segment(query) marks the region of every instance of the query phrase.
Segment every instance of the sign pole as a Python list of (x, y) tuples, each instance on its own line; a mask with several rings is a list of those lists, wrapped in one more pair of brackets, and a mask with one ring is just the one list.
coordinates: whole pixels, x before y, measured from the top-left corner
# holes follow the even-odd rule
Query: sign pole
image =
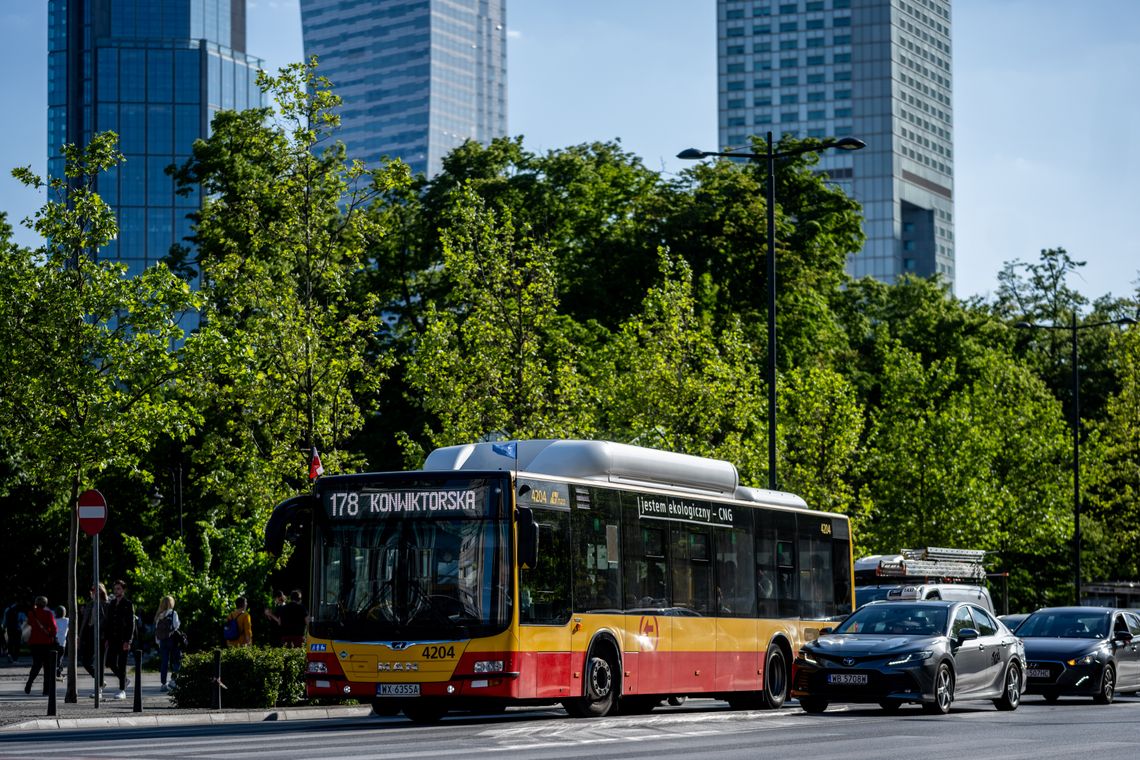
[(94, 708), (98, 709), (100, 705), (103, 667), (102, 656), (100, 618), (102, 614), (102, 601), (99, 589), (99, 536), (97, 532), (93, 537), (93, 565), (94, 577), (93, 582), (94, 596), (92, 602), (94, 606), (93, 610), (94, 618), (93, 642), (95, 683), (94, 688)]
[(99, 534), (105, 525), (108, 510), (105, 498), (98, 490), (90, 489), (80, 494), (78, 500), (78, 518), (80, 530), (93, 538), (93, 590), (94, 596), (92, 600), (94, 616), (93, 638), (95, 682), (94, 693), (94, 706), (97, 710), (100, 706), (103, 671), (103, 663), (100, 620), (103, 610), (103, 603), (99, 589)]

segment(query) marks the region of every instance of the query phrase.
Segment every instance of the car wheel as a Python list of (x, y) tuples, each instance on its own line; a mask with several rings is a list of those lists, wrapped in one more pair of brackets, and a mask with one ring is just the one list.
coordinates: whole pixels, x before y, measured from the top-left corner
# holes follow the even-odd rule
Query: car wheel
[(564, 706), (572, 717), (601, 717), (609, 714), (615, 705), (616, 691), (615, 673), (618, 671), (611, 654), (607, 653), (600, 654), (595, 652), (590, 655), (587, 662), (585, 684), (585, 694), (581, 699), (564, 701)]
[(768, 709), (778, 709), (782, 707), (786, 699), (788, 682), (787, 671), (787, 664), (783, 651), (778, 644), (773, 643), (768, 649), (765, 666), (763, 696), (763, 708)]
[(882, 710), (887, 713), (894, 713), (898, 712), (902, 705), (902, 703), (896, 700), (884, 700), (879, 703)]
[(799, 701), (802, 708), (805, 712), (813, 714), (823, 713), (827, 708), (829, 703), (826, 700), (808, 697), (801, 697)]
[(680, 706), (684, 704), (687, 698), (686, 696), (674, 696), (668, 698), (667, 703), (672, 706)]
[(923, 702), (922, 708), (929, 714), (943, 715), (949, 712), (953, 697), (954, 680), (949, 665), (941, 662), (937, 668), (934, 681), (934, 702), (927, 703)]
[(1094, 697), (1094, 703), (1107, 705), (1112, 703), (1115, 695), (1115, 668), (1110, 664), (1106, 664), (1102, 672), (1102, 676), (1098, 693)]
[(1016, 663), (1011, 663), (1007, 669), (1002, 696), (993, 701), (998, 710), (1010, 711), (1016, 710), (1020, 703), (1021, 695), (1021, 669)]

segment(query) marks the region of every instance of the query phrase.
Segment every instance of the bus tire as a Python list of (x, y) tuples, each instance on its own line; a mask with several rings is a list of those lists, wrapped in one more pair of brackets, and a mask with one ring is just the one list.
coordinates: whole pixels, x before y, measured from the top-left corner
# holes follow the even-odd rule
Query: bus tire
[(587, 659), (585, 671), (584, 695), (580, 698), (564, 702), (564, 706), (572, 717), (602, 717), (612, 712), (617, 702), (617, 678), (619, 671), (614, 654), (606, 647), (592, 649)]
[(785, 702), (788, 690), (788, 674), (787, 659), (783, 649), (777, 642), (773, 642), (769, 647), (766, 658), (764, 672), (764, 687), (762, 691), (762, 709), (780, 709)]
[(436, 702), (427, 700), (405, 703), (403, 710), (405, 716), (414, 723), (425, 724), (433, 724), (439, 722), (447, 712), (446, 708)]

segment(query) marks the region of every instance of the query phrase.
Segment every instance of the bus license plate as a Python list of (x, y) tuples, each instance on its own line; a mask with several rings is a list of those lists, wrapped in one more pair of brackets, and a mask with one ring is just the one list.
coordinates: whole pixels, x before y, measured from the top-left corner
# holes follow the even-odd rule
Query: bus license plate
[(1031, 668), (1027, 670), (1027, 677), (1037, 679), (1047, 679), (1051, 677), (1050, 669)]
[(869, 681), (867, 674), (830, 674), (828, 677), (828, 683), (836, 685), (867, 685)]
[(415, 683), (411, 684), (377, 684), (377, 696), (406, 697), (404, 696), (416, 697), (420, 696), (420, 684)]

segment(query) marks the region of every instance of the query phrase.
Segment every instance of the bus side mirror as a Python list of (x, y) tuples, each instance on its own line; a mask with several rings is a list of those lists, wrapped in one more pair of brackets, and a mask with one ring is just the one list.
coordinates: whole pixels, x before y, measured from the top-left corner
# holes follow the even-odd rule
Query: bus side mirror
[(287, 499), (276, 506), (267, 521), (264, 531), (264, 550), (274, 556), (280, 556), (287, 540), (296, 540), (312, 516), (319, 503), (314, 496), (305, 494)]
[(539, 532), (538, 524), (534, 516), (533, 510), (528, 507), (518, 506), (516, 515), (518, 543), (517, 549), (520, 568), (525, 569), (534, 569), (537, 565), (538, 554)]

